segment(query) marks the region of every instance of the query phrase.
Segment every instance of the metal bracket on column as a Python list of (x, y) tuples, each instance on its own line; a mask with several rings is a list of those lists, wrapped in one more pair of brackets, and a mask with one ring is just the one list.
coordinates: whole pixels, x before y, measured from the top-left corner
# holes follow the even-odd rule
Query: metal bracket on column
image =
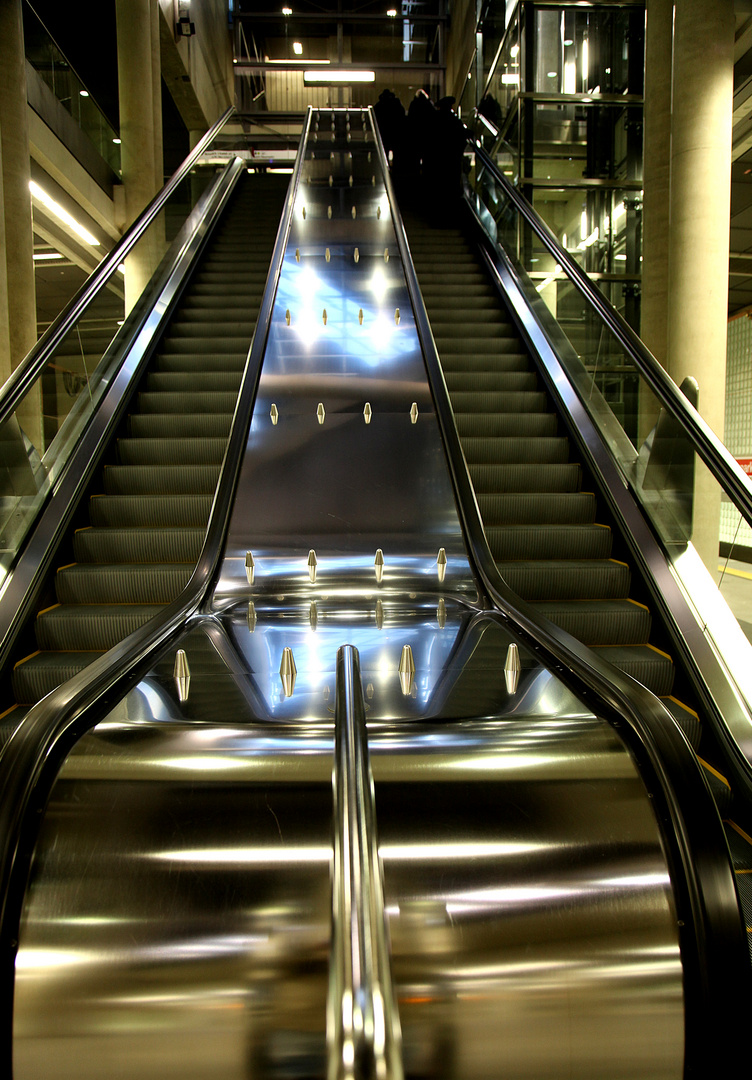
[(334, 818), (334, 859), (331, 952), (327, 1012), (328, 1080), (404, 1080), (401, 1050), (401, 1031), (392, 978), (381, 866), (378, 854), (374, 788), (368, 752), (365, 712), (357, 648), (345, 644), (337, 652), (335, 710), (335, 749), (333, 773)]

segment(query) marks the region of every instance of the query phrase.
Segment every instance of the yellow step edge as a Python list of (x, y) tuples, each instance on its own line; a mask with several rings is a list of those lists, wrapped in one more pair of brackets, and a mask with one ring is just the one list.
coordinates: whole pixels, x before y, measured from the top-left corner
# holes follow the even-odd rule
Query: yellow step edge
[(653, 645), (648, 643), (646, 647), (657, 653), (673, 663), (672, 657), (667, 653)]
[(42, 650), (35, 650), (34, 652), (28, 655), (14, 664), (14, 670), (35, 656), (40, 654)]
[(729, 819), (724, 819), (724, 824), (728, 824), (735, 831), (748, 843), (752, 846), (752, 838), (740, 827), (733, 821)]
[(37, 618), (44, 614), (62, 605), (59, 602), (49, 606), (47, 608), (40, 610), (37, 614)]
[(0, 720), (1, 720), (15, 710), (19, 706), (16, 704), (14, 704), (4, 711), (5, 712), (0, 713)]
[(64, 566), (58, 567), (56, 573), (60, 573), (63, 570), (74, 566), (77, 565), (77, 562), (73, 562), (69, 564), (65, 564)]
[(610, 558), (606, 561), (609, 561), (617, 565), (625, 566), (625, 567), (629, 568), (629, 564), (623, 561)]
[(693, 716), (699, 721), (700, 719), (698, 713), (676, 698), (672, 695), (668, 695), (668, 700), (672, 701), (684, 710)]
[(89, 530), (93, 527), (91, 525), (89, 526), (81, 527), (74, 530), (74, 533), (78, 533)]
[(639, 602), (628, 597), (627, 602), (632, 604), (646, 611), (650, 611), (649, 610), (648, 606)]
[(703, 767), (713, 774), (718, 779), (724, 783), (730, 790), (730, 784), (726, 778), (712, 766), (698, 755), (697, 754), (697, 759)]

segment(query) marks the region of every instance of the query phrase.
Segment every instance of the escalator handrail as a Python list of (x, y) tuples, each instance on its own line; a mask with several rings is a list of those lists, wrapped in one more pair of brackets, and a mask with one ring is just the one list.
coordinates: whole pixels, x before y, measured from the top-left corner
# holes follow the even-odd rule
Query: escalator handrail
[[(354, 1076), (403, 1080), (401, 1033), (392, 977), (384, 903), (383, 876), (378, 852), (375, 793), (370, 763), (358, 649), (345, 644), (337, 650), (335, 704), (335, 747), (333, 769), (334, 827), (334, 854), (332, 888), (332, 940), (327, 1009), (328, 1080), (348, 1080)], [(353, 1072), (353, 1057), (359, 1067)]]
[(593, 711), (611, 717), (620, 727), (635, 752), (642, 753), (659, 789), (681, 874), (688, 917), (682, 929), (682, 939), (696, 961), (695, 982), (700, 985), (699, 1003), (687, 1028), (693, 1056), (699, 1055), (715, 1038), (714, 1026), (728, 1022), (730, 1010), (739, 1018), (738, 1004), (729, 990), (737, 977), (743, 985), (750, 985), (748, 950), (722, 830), (715, 804), (696, 758), (684, 736), (661, 702), (647, 689), (537, 612), (510, 589), (500, 576), (486, 538), (452, 410), (444, 376), (395, 196), (382, 143), (374, 120), (376, 144), (387, 189), (399, 249), (454, 488), (459, 513), (471, 561), (494, 609), (513, 622), (515, 631), (526, 635), (540, 655), (540, 662), (556, 674), (570, 678)]
[(585, 272), (559, 243), (556, 237), (525, 198), (503, 175), (478, 141), (468, 131), (468, 144), (510, 201), (532, 229), (584, 298), (594, 309), (635, 365), (663, 406), (678, 420), (703, 461), (748, 522), (752, 526), (752, 483), (727, 448), (689, 401), (632, 328), (600, 291)]
[(307, 141), (311, 114), (309, 109), (301, 139), (300, 148), (279, 227), (254, 334), (202, 550), (194, 572), (182, 593), (156, 616), (34, 706), (8, 741), (0, 758), (0, 1056), (9, 1049), (11, 1040), (8, 1026), (12, 1021), (13, 967), (21, 906), (37, 818), (62, 761), (69, 748), (121, 698), (128, 682), (139, 678), (141, 664), (180, 630), (190, 616), (197, 611), (211, 584), (223, 546), (247, 439), (247, 428), (256, 394), (287, 239), (300, 180), (303, 152)]
[(161, 190), (135, 220), (112, 250), (105, 256), (67, 305), (61, 311), (0, 389), (0, 425), (6, 422), (31, 388), (57, 348), (101, 290), (160, 212), (175, 190), (185, 178), (234, 112), (231, 105), (204, 135)]

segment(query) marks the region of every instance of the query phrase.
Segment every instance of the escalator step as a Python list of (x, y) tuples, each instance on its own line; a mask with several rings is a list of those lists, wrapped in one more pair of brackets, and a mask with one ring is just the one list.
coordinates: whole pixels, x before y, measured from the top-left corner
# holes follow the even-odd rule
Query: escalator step
[(451, 395), (458, 391), (484, 392), (535, 391), (538, 386), (537, 376), (531, 372), (524, 371), (516, 372), (492, 371), (454, 372), (450, 370), (445, 370), (445, 380)]
[(167, 604), (177, 597), (187, 583), (193, 570), (193, 565), (188, 563), (145, 564), (141, 563), (117, 564), (76, 564), (61, 568), (57, 573), (55, 583), (58, 602), (65, 604)]
[(704, 775), (712, 794), (720, 815), (725, 818), (730, 812), (733, 800), (731, 787), (726, 777), (705, 760), (698, 755), (697, 759), (702, 767)]
[(464, 447), (465, 443), (469, 438), (525, 436), (535, 438), (555, 435), (558, 427), (556, 416), (552, 413), (479, 413), (455, 413), (455, 422)]
[(15, 705), (9, 708), (0, 714), (0, 755), (2, 755), (3, 748), (14, 733), (24, 718), (28, 710), (26, 707)]
[(215, 356), (204, 354), (179, 353), (177, 354), (157, 355), (155, 359), (155, 371), (162, 373), (211, 372), (237, 372), (239, 376), (244, 369), (246, 361), (246, 354), (228, 355), (219, 354)]
[(165, 342), (170, 345), (176, 341), (190, 340), (192, 348), (201, 351), (204, 338), (210, 338), (212, 342), (231, 340), (244, 340), (249, 343), (255, 323), (255, 318), (239, 318), (235, 314), (231, 319), (225, 322), (210, 321), (204, 318), (200, 319), (175, 319), (171, 322)]
[(90, 501), (90, 519), (93, 526), (118, 528), (131, 526), (146, 527), (176, 527), (187, 528), (194, 527), (205, 528), (211, 508), (212, 495), (168, 495), (161, 494), (154, 496), (118, 496), (96, 495)]
[(142, 605), (120, 604), (113, 605), (102, 604), (98, 605), (58, 605), (40, 614), (37, 620), (37, 643), (42, 650), (85, 651), (91, 650), (106, 651), (154, 617), (162, 609), (160, 604), (146, 604)]
[(62, 683), (68, 680), (95, 660), (102, 652), (41, 652), (33, 654), (18, 663), (13, 670), (12, 682), (15, 699), (19, 704), (28, 705), (35, 703)]
[(482, 464), (470, 466), (469, 470), (476, 493), (482, 494), (502, 492), (509, 493), (573, 492), (578, 491), (580, 486), (581, 472), (579, 464), (573, 463), (551, 465), (544, 469), (537, 465), (515, 464)]
[(556, 524), (542, 528), (538, 525), (509, 525), (487, 527), (486, 534), (490, 549), (496, 562), (519, 559), (563, 560), (568, 559), (608, 559), (611, 553), (612, 535), (608, 527), (596, 524), (584, 525), (562, 525)]
[(490, 371), (495, 373), (504, 372), (530, 372), (528, 358), (520, 351), (501, 354), (479, 353), (452, 353), (444, 350), (441, 357), (443, 370), (446, 377), (449, 373)]
[(212, 354), (218, 352), (218, 344), (221, 344), (221, 348), (231, 353), (241, 353), (249, 349), (252, 334), (239, 334), (235, 336), (224, 334), (219, 338), (215, 335), (203, 337), (199, 336), (194, 333), (184, 336), (177, 336), (170, 333), (166, 336), (161, 345), (160, 352), (165, 353), (186, 352), (186, 343), (190, 341), (190, 351), (194, 353), (206, 352)]
[(640, 604), (627, 599), (604, 601), (575, 601), (554, 603), (542, 602), (534, 604), (537, 611), (588, 646), (617, 645), (638, 645), (647, 643), (651, 627), (651, 618), (649, 610)]
[(229, 435), (232, 419), (232, 412), (220, 413), (148, 413), (144, 414), (132, 413), (128, 419), (129, 433), (135, 437), (178, 437), (184, 439), (191, 439), (195, 437), (211, 438), (222, 437), (226, 439)]
[(117, 445), (120, 464), (127, 465), (221, 465), (227, 443), (226, 438), (194, 438), (190, 440), (165, 437), (167, 438), (127, 438), (119, 439)]
[(213, 465), (184, 465), (178, 466), (115, 465), (104, 467), (104, 483), (105, 493), (110, 495), (159, 494), (163, 492), (170, 492), (174, 494), (213, 494), (218, 483), (220, 467)]
[(233, 414), (237, 400), (237, 394), (225, 392), (207, 392), (199, 393), (185, 392), (168, 394), (144, 391), (139, 394), (138, 399), (139, 410), (144, 413), (162, 413), (199, 414), (203, 412)]
[(569, 440), (563, 437), (530, 437), (501, 436), (497, 437), (465, 437), (462, 441), (462, 447), (469, 466), (503, 464), (549, 465), (567, 463), (569, 454)]
[(535, 493), (526, 492), (517, 494), (478, 494), (477, 498), (482, 518), (487, 527), (503, 524), (592, 524), (595, 519), (597, 501), (592, 493), (573, 492), (567, 493)]
[(74, 555), (79, 563), (152, 562), (166, 563), (170, 562), (195, 564), (200, 554), (205, 534), (205, 528), (105, 528), (87, 527), (76, 531), (74, 538)]
[(524, 599), (531, 602), (574, 600), (627, 599), (631, 576), (629, 567), (625, 564), (612, 559), (602, 560), (573, 560), (561, 560), (496, 562), (499, 572), (508, 585)]
[(674, 718), (695, 751), (699, 749), (702, 731), (698, 714), (683, 703), (671, 696), (661, 699), (664, 705)]
[(158, 371), (150, 373), (147, 377), (146, 384), (147, 392), (162, 392), (171, 394), (184, 392), (213, 391), (231, 392), (237, 395), (241, 380), (242, 370), (236, 371), (213, 370), (202, 374), (197, 371), (183, 372), (172, 372)]
[(541, 391), (520, 391), (500, 393), (490, 392), (480, 393), (465, 391), (457, 391), (451, 395), (451, 401), (454, 411), (461, 413), (517, 413), (528, 412), (541, 413), (546, 411), (547, 402), (545, 393)]
[(737, 888), (745, 927), (746, 925), (750, 956), (752, 960), (752, 838), (734, 820), (724, 820), (724, 827), (734, 869)]
[(671, 658), (650, 644), (637, 647), (612, 646), (599, 647), (594, 650), (606, 660), (641, 683), (658, 696), (670, 695), (674, 679), (674, 667)]
[(492, 322), (486, 319), (476, 319), (469, 328), (465, 319), (455, 320), (440, 318), (432, 322), (432, 330), (436, 341), (449, 341), (466, 340), (475, 344), (502, 341), (514, 342), (518, 346), (519, 337), (514, 327), (506, 321)]

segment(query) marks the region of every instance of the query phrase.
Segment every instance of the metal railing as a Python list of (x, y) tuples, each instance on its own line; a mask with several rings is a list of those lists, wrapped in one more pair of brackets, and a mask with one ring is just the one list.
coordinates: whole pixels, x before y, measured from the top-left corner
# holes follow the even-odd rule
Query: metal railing
[(358, 650), (352, 645), (343, 645), (337, 652), (335, 711), (335, 749), (333, 775), (334, 817), (334, 863), (332, 901), (332, 944), (327, 1011), (328, 1080), (402, 1080), (401, 1033), (392, 979), (381, 869), (377, 843), (375, 797), (369, 759)]

